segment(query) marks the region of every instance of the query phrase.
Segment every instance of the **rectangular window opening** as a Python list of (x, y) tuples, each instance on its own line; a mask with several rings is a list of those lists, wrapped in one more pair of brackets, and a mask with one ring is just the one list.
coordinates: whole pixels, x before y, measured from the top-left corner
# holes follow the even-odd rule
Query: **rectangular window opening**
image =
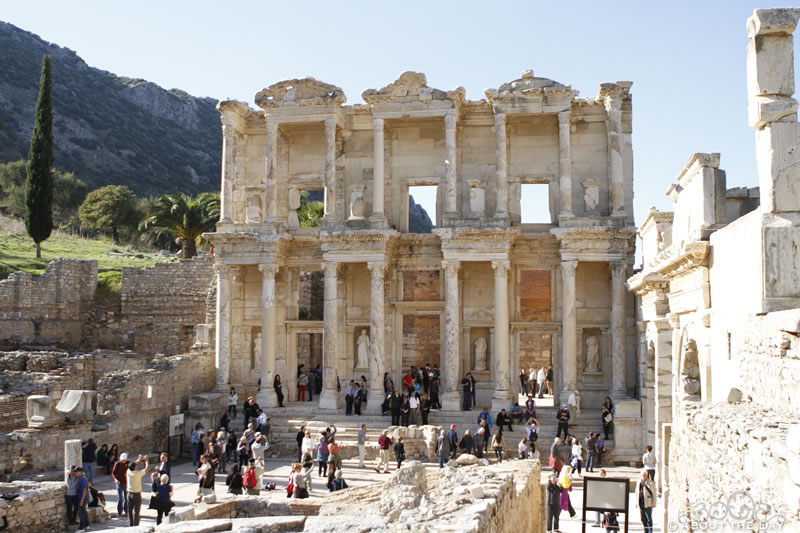
[(521, 224), (551, 224), (552, 222), (550, 209), (549, 184), (545, 183), (535, 183), (531, 184), (521, 184), (520, 199)]
[(408, 233), (431, 233), (435, 225), (437, 217), (437, 191), (438, 187), (435, 185), (424, 185), (422, 186), (409, 186), (408, 191), (409, 198), (408, 217)]
[(324, 189), (314, 190), (303, 190), (300, 194), (300, 205), (296, 211), (299, 222), (299, 226), (303, 228), (308, 227), (320, 227), (324, 213)]
[(298, 315), (298, 320), (310, 320), (314, 321), (323, 319), (324, 297), (324, 277), (322, 271), (302, 271), (299, 276)]

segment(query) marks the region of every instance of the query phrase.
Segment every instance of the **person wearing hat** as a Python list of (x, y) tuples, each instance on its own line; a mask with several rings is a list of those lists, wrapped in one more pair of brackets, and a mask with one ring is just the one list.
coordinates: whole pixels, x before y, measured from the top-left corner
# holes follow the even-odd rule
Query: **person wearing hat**
[[(129, 524), (131, 527), (139, 525), (142, 496), (142, 479), (149, 469), (149, 462), (147, 456), (139, 455), (136, 461), (129, 464), (127, 472), (127, 489), (128, 511)], [(138, 469), (139, 462), (144, 462), (144, 468)]]
[(118, 498), (117, 503), (117, 507), (118, 515), (121, 516), (128, 513), (127, 494), (128, 453), (122, 453), (112, 469), (112, 475), (117, 491)]
[(66, 474), (65, 479), (66, 490), (65, 495), (65, 499), (68, 524), (73, 525), (75, 524), (78, 511), (77, 504), (78, 478), (75, 474), (76, 466), (72, 464)]
[(87, 512), (89, 489), (89, 484), (88, 479), (84, 476), (82, 467), (75, 467), (73, 476), (77, 479), (77, 514), (79, 518), (79, 527), (78, 531), (83, 531), (87, 529), (89, 525), (88, 510)]

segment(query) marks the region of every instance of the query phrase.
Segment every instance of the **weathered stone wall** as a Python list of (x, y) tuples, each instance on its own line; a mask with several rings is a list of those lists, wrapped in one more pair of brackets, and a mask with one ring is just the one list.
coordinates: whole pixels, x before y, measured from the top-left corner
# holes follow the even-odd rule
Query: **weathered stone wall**
[(121, 312), (123, 319), (123, 340), (133, 342), (133, 349), (138, 352), (150, 354), (158, 353), (171, 354), (187, 352), (194, 342), (194, 326), (206, 322), (206, 303), (209, 290), (214, 280), (213, 261), (205, 256), (174, 263), (159, 263), (152, 267), (140, 268), (122, 268)]
[(677, 523), (677, 530), (756, 530), (755, 521), (762, 521), (761, 530), (779, 530), (782, 522), (797, 526), (800, 520), (800, 417), (783, 414), (750, 403), (734, 404), (713, 404), (687, 402), (680, 407), (672, 425), (669, 465), (668, 520), (671, 531)]
[(61, 533), (64, 529), (64, 525), (66, 521), (65, 487), (63, 483), (57, 482), (44, 482), (40, 483), (26, 482), (16, 482), (12, 483), (0, 483), (0, 491), (4, 494), (18, 494), (19, 497), (9, 502), (0, 499), (0, 510), (8, 519), (8, 530), (20, 533)]
[(43, 344), (59, 344), (69, 346), (79, 346), (82, 340), (82, 328), (86, 314), (93, 300), (97, 282), (97, 262), (61, 258), (51, 262), (43, 275), (35, 279), (28, 272), (16, 272), (0, 282), (0, 345), (13, 345), (22, 343)]

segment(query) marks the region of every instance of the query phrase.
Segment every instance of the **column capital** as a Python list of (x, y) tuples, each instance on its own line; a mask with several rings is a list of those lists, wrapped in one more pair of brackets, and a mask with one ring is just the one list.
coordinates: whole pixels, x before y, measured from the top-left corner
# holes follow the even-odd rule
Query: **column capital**
[(446, 275), (453, 276), (457, 276), (461, 266), (461, 261), (442, 261), (442, 268), (445, 272)]
[(280, 266), (271, 262), (270, 264), (259, 264), (258, 268), (262, 273), (262, 278), (274, 278), (277, 273), (278, 273)]
[(494, 271), (496, 277), (506, 277), (510, 268), (510, 260), (496, 260), (490, 262)]
[(240, 283), (244, 282), (246, 271), (243, 266), (236, 265), (230, 267), (231, 276), (232, 282)]
[(336, 277), (338, 273), (339, 263), (326, 262), (322, 264), (325, 278), (326, 277)]
[(229, 265), (223, 264), (214, 264), (213, 268), (216, 275), (221, 278), (225, 278), (229, 277), (231, 273)]
[(378, 276), (383, 277), (386, 267), (386, 262), (380, 261), (376, 262), (368, 262), (367, 265), (368, 269), (372, 272), (372, 277)]
[(445, 127), (447, 129), (455, 129), (457, 124), (458, 114), (456, 110), (450, 110), (446, 112), (444, 117)]
[(626, 278), (627, 270), (627, 264), (619, 262), (609, 262), (609, 269), (613, 278), (615, 279), (622, 278)]
[(562, 273), (572, 275), (574, 275), (578, 262), (577, 260), (562, 260), (560, 264)]
[(384, 128), (384, 119), (375, 117), (373, 119), (373, 129), (376, 130), (383, 130)]

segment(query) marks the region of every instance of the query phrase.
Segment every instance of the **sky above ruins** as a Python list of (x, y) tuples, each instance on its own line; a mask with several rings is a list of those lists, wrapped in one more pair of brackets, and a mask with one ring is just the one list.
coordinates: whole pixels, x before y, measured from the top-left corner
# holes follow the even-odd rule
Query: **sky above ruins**
[(508, 2), (495, 4), (462, 0), (457, 2), (263, 2), (230, 0), (224, 3), (200, 0), (191, 3), (142, 0), (131, 2), (37, 0), (33, 2), (4, 2), (0, 18), (78, 53), (88, 64), (124, 76), (144, 78), (168, 88), (176, 87), (198, 96), (239, 99), (252, 104), (255, 92), (279, 80), (310, 75), (343, 88), (350, 104), (361, 102), (360, 92), (388, 84), (405, 70), (426, 72), (429, 85), (444, 90), (464, 85), (469, 99), (483, 99), (483, 90), (517, 78), (525, 67), (534, 69), (535, 74), (572, 85), (584, 97), (595, 95), (600, 82), (633, 80), (635, 213), (640, 222), (650, 206), (671, 209), (664, 192), (693, 152), (722, 152), (721, 167), (727, 171), (728, 186), (757, 186), (753, 132), (746, 123), (746, 19), (756, 7), (774, 7), (762, 0), (629, 2)]

